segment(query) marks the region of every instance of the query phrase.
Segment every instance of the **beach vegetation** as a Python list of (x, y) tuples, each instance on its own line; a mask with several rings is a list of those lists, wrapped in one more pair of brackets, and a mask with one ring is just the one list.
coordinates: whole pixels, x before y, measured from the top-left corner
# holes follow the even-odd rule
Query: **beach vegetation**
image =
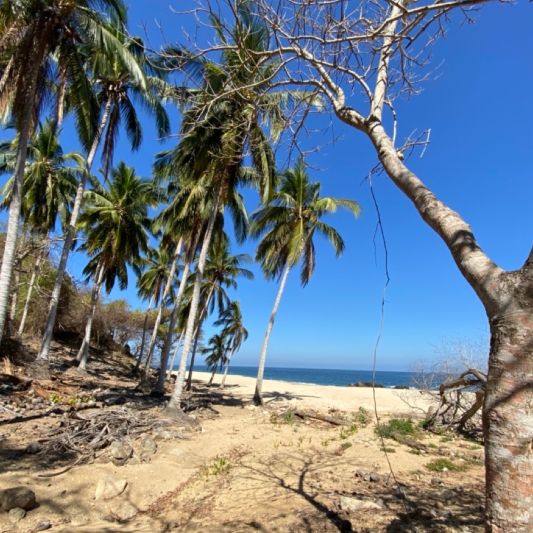
[(425, 468), (433, 472), (447, 472), (445, 471), (458, 472), (466, 470), (463, 465), (459, 465), (445, 458), (440, 458), (426, 464)]
[(375, 431), (378, 436), (395, 440), (401, 440), (402, 437), (407, 437), (416, 438), (420, 436), (420, 432), (411, 418), (392, 418), (387, 422), (376, 427)]

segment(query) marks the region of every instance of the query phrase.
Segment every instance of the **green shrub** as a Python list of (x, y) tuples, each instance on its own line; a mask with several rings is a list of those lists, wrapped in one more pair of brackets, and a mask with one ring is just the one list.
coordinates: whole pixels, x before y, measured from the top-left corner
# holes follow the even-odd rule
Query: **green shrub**
[(412, 419), (393, 418), (385, 424), (382, 424), (376, 428), (376, 432), (379, 436), (396, 440), (399, 440), (398, 437), (406, 436), (417, 437), (419, 433), (418, 428), (413, 423)]
[(427, 469), (434, 472), (455, 471), (463, 471), (464, 467), (456, 464), (445, 458), (441, 458), (433, 461), (425, 465)]

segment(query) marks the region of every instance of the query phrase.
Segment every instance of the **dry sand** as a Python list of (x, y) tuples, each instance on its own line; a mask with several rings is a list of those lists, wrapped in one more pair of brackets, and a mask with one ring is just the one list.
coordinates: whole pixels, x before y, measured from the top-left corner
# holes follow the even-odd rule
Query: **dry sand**
[[(43, 464), (32, 454), (13, 455), (7, 452), (23, 449), (51, 428), (61, 429), (59, 418), (49, 418), (2, 426), (0, 462), (0, 489), (20, 485), (29, 486), (36, 492), (40, 506), (14, 525), (5, 513), (0, 513), (0, 532), (35, 532), (41, 522), (48, 521), (52, 531), (73, 532), (163, 532), (167, 531), (243, 533), (260, 531), (265, 533), (394, 532), (421, 531), (444, 532), (481, 532), (483, 476), (481, 447), (463, 439), (420, 434), (423, 451), (388, 439), (386, 444), (394, 472), (403, 492), (399, 494), (385, 457), (371, 415), (364, 423), (357, 417), (360, 407), (372, 411), (372, 389), (313, 385), (266, 380), (264, 384), (265, 406), (257, 408), (250, 404), (256, 380), (247, 377), (229, 376), (225, 391), (197, 383), (195, 398), (202, 397), (201, 407), (192, 412), (201, 425), (177, 438), (157, 441), (157, 452), (145, 459), (136, 457), (140, 438), (130, 440), (136, 454), (125, 466), (115, 466), (102, 456), (95, 464), (79, 465), (60, 475), (46, 478), (39, 475), (58, 471), (59, 465)], [(383, 415), (422, 417), (430, 403), (419, 392), (376, 389), (378, 411)], [(332, 408), (356, 423), (340, 427), (319, 421), (284, 418), (283, 413), (294, 407), (326, 412)], [(95, 500), (97, 482), (108, 476), (128, 482), (126, 491), (110, 500)], [(469, 472), (457, 471), (433, 472), (427, 469), (427, 463), (444, 456)], [(346, 503), (366, 502), (375, 509), (346, 510)], [(147, 417), (164, 417), (166, 412), (160, 406), (143, 411)], [(133, 510), (131, 519), (116, 520), (124, 508)], [(371, 480), (358, 474), (363, 469), (371, 470), (377, 479)], [(195, 380), (207, 381), (208, 373), (195, 373)], [(401, 494), (408, 494), (408, 515)]]
[[(372, 387), (354, 387), (330, 386), (273, 380), (264, 380), (263, 387), (263, 394), (266, 405), (272, 401), (285, 400), (291, 405), (303, 408), (307, 407), (322, 410), (335, 409), (343, 411), (356, 411), (360, 406), (372, 412), (374, 407)], [(423, 415), (433, 403), (428, 395), (416, 390), (400, 390), (384, 388), (375, 389), (378, 413), (383, 415), (387, 414), (404, 415)], [(255, 388), (255, 378), (236, 375), (228, 375), (226, 382), (226, 388), (233, 395), (247, 401), (251, 401)], [(210, 374), (206, 372), (193, 372), (193, 380), (208, 381)], [(214, 380), (215, 384), (219, 382), (220, 376)]]

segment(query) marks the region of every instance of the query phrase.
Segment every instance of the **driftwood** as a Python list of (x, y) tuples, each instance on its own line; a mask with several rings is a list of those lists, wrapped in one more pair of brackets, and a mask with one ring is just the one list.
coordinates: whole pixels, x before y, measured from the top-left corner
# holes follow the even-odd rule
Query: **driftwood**
[(59, 472), (53, 473), (41, 474), (40, 477), (50, 477), (64, 473), (77, 464), (84, 463), (90, 463), (95, 457), (97, 452), (106, 449), (113, 441), (132, 440), (144, 433), (169, 425), (170, 420), (154, 419), (146, 416), (146, 413), (139, 413), (126, 409), (117, 409), (115, 410), (105, 410), (90, 416), (83, 416), (75, 412), (71, 413), (67, 419), (63, 421), (61, 427), (52, 431), (46, 436), (38, 440), (40, 447), (38, 454), (42, 457), (74, 456), (73, 462)]
[(316, 420), (337, 426), (343, 426), (349, 423), (347, 420), (340, 418), (334, 417), (313, 411), (307, 411), (290, 409), (280, 413), (275, 416), (278, 418), (282, 418), (288, 415), (297, 417), (303, 420)]
[(487, 379), (486, 374), (477, 369), (468, 369), (455, 379), (443, 383), (439, 389), (439, 406), (429, 418), (425, 427), (429, 429), (451, 428), (463, 433), (477, 433), (481, 431), (481, 421), (478, 414), (483, 404)]

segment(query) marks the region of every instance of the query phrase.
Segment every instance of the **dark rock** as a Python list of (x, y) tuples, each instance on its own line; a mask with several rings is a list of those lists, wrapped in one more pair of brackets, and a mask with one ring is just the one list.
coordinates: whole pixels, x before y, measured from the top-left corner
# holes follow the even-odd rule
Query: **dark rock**
[(51, 522), (48, 520), (44, 520), (40, 522), (34, 527), (34, 531), (39, 532), (37, 531), (42, 531), (50, 529), (52, 526)]
[(36, 506), (36, 498), (35, 494), (31, 489), (21, 486), (0, 490), (0, 510), (5, 511), (10, 511), (11, 509), (20, 508), (26, 510), (30, 510)]
[(32, 442), (26, 447), (25, 452), (28, 454), (35, 454), (40, 452), (42, 448), (40, 444), (36, 442)]
[(372, 482), (377, 482), (381, 481), (381, 475), (375, 472), (371, 472), (369, 476), (369, 480)]
[(380, 388), (384, 388), (383, 384), (368, 382), (361, 381), (351, 384), (347, 386), (354, 387), (369, 387)]

